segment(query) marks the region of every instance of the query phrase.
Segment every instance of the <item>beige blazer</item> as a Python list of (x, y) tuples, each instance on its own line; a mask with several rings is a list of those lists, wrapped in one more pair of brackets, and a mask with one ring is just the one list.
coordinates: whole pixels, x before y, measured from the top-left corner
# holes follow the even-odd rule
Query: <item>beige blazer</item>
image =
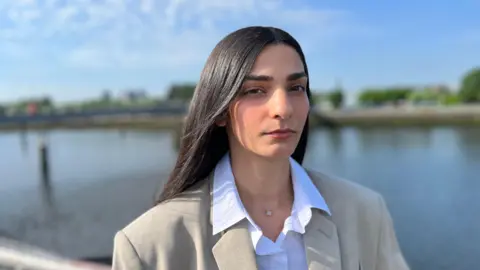
[[(240, 222), (221, 234), (213, 236), (210, 216), (211, 210), (211, 193), (212, 175), (202, 183), (193, 188), (180, 197), (152, 208), (116, 234), (114, 240), (113, 269), (120, 270), (154, 269), (163, 270), (246, 270), (257, 269), (255, 254), (249, 233), (246, 220)], [(321, 173), (306, 170), (313, 182), (327, 202), (332, 216), (314, 208), (312, 218), (306, 229), (304, 236), (308, 265), (310, 270), (360, 270), (409, 270), (398, 245), (390, 215), (383, 199), (379, 194), (357, 184)]]

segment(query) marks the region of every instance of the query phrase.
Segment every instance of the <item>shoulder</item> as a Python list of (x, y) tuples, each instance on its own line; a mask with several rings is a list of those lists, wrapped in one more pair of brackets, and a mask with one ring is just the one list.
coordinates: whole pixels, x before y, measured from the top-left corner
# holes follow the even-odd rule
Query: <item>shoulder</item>
[(324, 198), (331, 213), (331, 219), (336, 225), (341, 234), (350, 235), (347, 241), (354, 243), (358, 243), (369, 250), (376, 250), (380, 237), (382, 231), (388, 231), (393, 230), (392, 225), (385, 221), (389, 219), (389, 213), (383, 198), (378, 192), (354, 182), (332, 175), (316, 171), (307, 170), (312, 181)]
[(359, 184), (349, 180), (330, 174), (310, 169), (306, 169), (306, 171), (317, 188), (322, 192), (334, 193), (335, 196), (346, 197), (352, 200), (357, 201), (368, 201), (372, 199), (378, 199), (379, 196), (381, 196), (378, 192)]
[(349, 180), (344, 179), (340, 177), (322, 172), (309, 169), (306, 170), (312, 181), (324, 198), (333, 215), (337, 212), (350, 212), (354, 211), (358, 214), (362, 214), (378, 216), (381, 215), (384, 210), (384, 201), (382, 195), (375, 191), (369, 188)]
[(363, 257), (362, 261), (366, 265), (368, 269), (409, 269), (409, 268), (403, 256), (397, 240), (393, 221), (383, 198), (380, 194), (368, 188), (353, 182), (338, 177), (315, 171), (307, 170), (313, 182), (324, 197), (332, 213), (332, 219), (336, 224), (338, 229), (344, 234), (350, 236), (343, 238), (346, 242), (345, 246), (360, 246), (360, 253)]
[(196, 230), (203, 230), (201, 225), (208, 221), (210, 200), (208, 179), (205, 179), (202, 183), (171, 200), (159, 204), (155, 206), (141, 215), (126, 226), (118, 233), (119, 237), (125, 237), (133, 247), (138, 255), (144, 260), (149, 261), (154, 257), (156, 252), (160, 250), (167, 253), (176, 249), (179, 245), (192, 244), (191, 235)]

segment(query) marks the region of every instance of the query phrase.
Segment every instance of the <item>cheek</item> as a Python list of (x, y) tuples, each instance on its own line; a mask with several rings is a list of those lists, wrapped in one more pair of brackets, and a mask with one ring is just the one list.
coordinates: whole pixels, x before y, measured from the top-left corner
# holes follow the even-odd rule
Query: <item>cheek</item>
[(308, 115), (310, 109), (310, 105), (307, 97), (303, 97), (305, 98), (299, 98), (295, 100), (295, 111), (297, 116), (302, 118), (306, 118)]
[(259, 125), (260, 121), (259, 122), (260, 111), (255, 108), (256, 107), (251, 105), (240, 102), (233, 105), (230, 111), (232, 117), (231, 117), (230, 121), (231, 125), (231, 129), (235, 135), (240, 139), (246, 134), (258, 132), (257, 126)]
[(239, 105), (235, 113), (235, 125), (238, 133), (249, 133), (255, 130), (257, 126), (258, 126), (260, 122), (258, 118), (260, 117), (260, 111), (256, 110), (254, 107), (250, 106), (243, 106)]

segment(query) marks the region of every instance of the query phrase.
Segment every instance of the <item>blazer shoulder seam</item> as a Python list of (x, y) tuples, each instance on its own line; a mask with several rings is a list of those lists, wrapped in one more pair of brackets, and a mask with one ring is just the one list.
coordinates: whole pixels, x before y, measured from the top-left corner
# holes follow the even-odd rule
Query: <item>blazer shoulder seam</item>
[(143, 262), (135, 246), (131, 241), (127, 234), (122, 230), (120, 230), (119, 233), (123, 235), (123, 236), (126, 240), (132, 249), (135, 253), (135, 255), (138, 259), (142, 268), (144, 267)]

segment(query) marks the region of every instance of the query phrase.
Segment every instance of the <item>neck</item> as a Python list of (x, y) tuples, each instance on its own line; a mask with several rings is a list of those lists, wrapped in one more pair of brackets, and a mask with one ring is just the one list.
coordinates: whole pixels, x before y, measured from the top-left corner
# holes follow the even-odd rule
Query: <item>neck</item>
[(291, 205), (293, 201), (293, 192), (292, 183), (290, 175), (290, 163), (289, 158), (269, 159), (249, 153), (230, 153), (231, 164), (238, 191), (242, 199), (254, 203), (265, 203), (273, 206), (277, 206), (281, 204)]

